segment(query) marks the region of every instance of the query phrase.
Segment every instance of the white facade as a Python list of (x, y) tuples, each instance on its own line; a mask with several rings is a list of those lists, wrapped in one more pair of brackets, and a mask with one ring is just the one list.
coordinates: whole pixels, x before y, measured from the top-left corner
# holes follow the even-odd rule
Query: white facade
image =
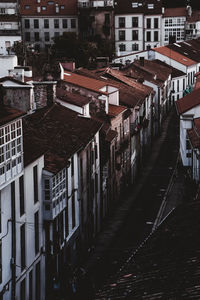
[[(0, 78), (6, 76), (10, 75), (9, 74), (9, 70), (11, 69), (15, 69), (13, 68), (16, 67), (18, 63), (17, 60), (17, 56), (15, 55), (3, 55), (1, 56), (0, 54)], [(1, 37), (0, 39), (1, 41)]]
[(184, 76), (176, 77), (172, 78), (172, 84), (171, 88), (172, 92), (172, 100), (175, 101), (183, 97), (184, 96), (184, 92), (187, 86), (187, 79), (186, 75), (182, 75)]
[(17, 16), (17, 2), (15, 1), (2, 1), (0, 4), (0, 53), (1, 55), (5, 55), (10, 53), (10, 48), (13, 46), (14, 42), (21, 41), (20, 27), (19, 20)]
[(194, 118), (198, 118), (200, 115), (200, 104), (192, 109), (189, 110), (185, 113), (180, 116), (180, 151), (182, 162), (184, 166), (190, 166), (192, 165), (191, 156), (191, 148), (188, 148), (187, 143), (187, 129), (191, 129), (192, 128), (193, 120)]
[(162, 31), (162, 45), (166, 45), (170, 43), (170, 35), (172, 38), (172, 36), (174, 37), (176, 42), (180, 42), (184, 40), (185, 38), (185, 30), (186, 16), (178, 17), (174, 16), (176, 17), (163, 17), (162, 22), (163, 22)]
[(22, 16), (22, 23), (23, 39), (26, 44), (36, 44), (40, 46), (38, 47), (44, 48), (45, 46), (49, 46), (53, 43), (53, 39), (60, 36), (65, 32), (73, 32), (78, 33), (78, 20), (77, 16), (63, 16), (60, 15), (56, 16), (51, 16), (53, 17), (47, 16), (48, 17), (42, 16)]

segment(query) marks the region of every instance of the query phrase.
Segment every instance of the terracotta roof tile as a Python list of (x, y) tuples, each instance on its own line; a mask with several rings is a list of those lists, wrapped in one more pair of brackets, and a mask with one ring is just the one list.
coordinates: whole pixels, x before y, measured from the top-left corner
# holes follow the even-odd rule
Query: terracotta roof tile
[(105, 70), (104, 70), (100, 72), (99, 69), (91, 71), (86, 69), (82, 69), (75, 71), (81, 74), (83, 74), (91, 78), (100, 78), (108, 84), (114, 84), (119, 90), (119, 100), (121, 105), (124, 105), (128, 107), (133, 108), (136, 106), (141, 106), (143, 102), (144, 102), (147, 95), (147, 94), (143, 92), (136, 87), (134, 88), (120, 81), (113, 77), (111, 77), (107, 74)]
[[(43, 0), (39, 3), (37, 3), (37, 1), (24, 0), (20, 0), (20, 14), (26, 16), (36, 16), (40, 17), (41, 16), (57, 16), (59, 19), (59, 16), (70, 15), (76, 15), (77, 13), (77, 2), (74, 0), (67, 0), (69, 1), (61, 0), (51, 1), (47, 0)], [(59, 9), (59, 13), (56, 13), (56, 4), (58, 4)], [(37, 7), (40, 7), (41, 9), (39, 13), (37, 11)], [(31, 7), (28, 9), (26, 9), (26, 5), (27, 6)], [(46, 10), (43, 10), (42, 7), (46, 7)], [(63, 9), (60, 9), (62, 5)], [(48, 4), (51, 2), (53, 4)]]
[(4, 125), (16, 119), (25, 115), (25, 113), (19, 110), (11, 108), (7, 106), (3, 105), (4, 106), (0, 106), (0, 126)]
[(153, 50), (178, 62), (186, 66), (191, 66), (195, 64), (196, 64), (196, 62), (188, 57), (181, 54), (165, 46), (161, 46), (163, 47), (158, 47), (153, 49)]
[(186, 18), (187, 14), (187, 10), (186, 7), (177, 7), (175, 8), (165, 8), (164, 17), (182, 17), (180, 16), (184, 17), (185, 16)]
[(127, 108), (123, 106), (119, 105), (120, 106), (114, 105), (109, 104), (108, 115), (112, 117), (116, 117), (117, 116), (126, 110), (127, 110)]
[(58, 104), (54, 104), (53, 106), (43, 108), (30, 115), (26, 116), (23, 121), (24, 135), (24, 155), (25, 165), (27, 165), (33, 161), (37, 157), (43, 154), (45, 155), (45, 169), (53, 173), (56, 173), (66, 166), (67, 160), (75, 153), (85, 147), (101, 127), (101, 123), (89, 118), (80, 117), (77, 113)]
[(91, 99), (88, 97), (82, 95), (77, 92), (69, 92), (65, 90), (62, 88), (57, 87), (56, 92), (56, 94), (57, 98), (67, 103), (73, 104), (78, 106), (81, 107), (82, 107), (87, 104), (90, 103)]
[(105, 94), (105, 95), (109, 94), (105, 91), (102, 91), (101, 89), (109, 85), (107, 84), (103, 81), (91, 78), (74, 73), (70, 72), (65, 72), (64, 75), (64, 81), (90, 90), (94, 91), (100, 94)]
[(177, 110), (179, 114), (182, 114), (186, 112), (196, 106), (200, 105), (200, 89), (196, 89), (191, 93), (182, 98), (177, 100), (176, 103)]

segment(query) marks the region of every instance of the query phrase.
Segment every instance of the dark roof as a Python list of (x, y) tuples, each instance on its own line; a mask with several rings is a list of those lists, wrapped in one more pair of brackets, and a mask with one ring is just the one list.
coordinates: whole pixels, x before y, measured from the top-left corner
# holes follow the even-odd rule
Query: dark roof
[(65, 102), (76, 105), (80, 107), (82, 107), (87, 104), (90, 103), (91, 99), (88, 97), (84, 96), (77, 92), (69, 92), (65, 90), (62, 88), (57, 87), (56, 92), (56, 94), (57, 98)]
[[(140, 14), (153, 15), (162, 14), (162, 6), (161, 2), (163, 1), (153, 0), (145, 0), (147, 1), (141, 0), (132, 0), (134, 1), (128, 0), (119, 0), (115, 1), (115, 14)], [(151, 9), (152, 8), (148, 8), (148, 4), (152, 4), (155, 6)], [(138, 5), (137, 7), (133, 7), (132, 3), (138, 3)]]
[(130, 86), (118, 80), (109, 74), (107, 73), (106, 69), (102, 70), (96, 70), (90, 71), (86, 69), (82, 69), (75, 71), (81, 74), (83, 74), (89, 77), (95, 78), (99, 78), (104, 81), (108, 84), (114, 84), (119, 90), (119, 100), (121, 105), (124, 105), (130, 108), (134, 108), (136, 106), (140, 106), (144, 102), (147, 95), (148, 94), (141, 91), (141, 90)]
[(186, 112), (196, 106), (200, 105), (200, 89), (196, 89), (191, 93), (182, 98), (177, 100), (176, 103), (177, 110), (179, 114), (182, 114)]
[(24, 120), (24, 153), (25, 165), (27, 165), (43, 154), (45, 154), (45, 169), (53, 173), (56, 173), (66, 166), (68, 159), (75, 153), (85, 147), (101, 127), (101, 123), (89, 118), (81, 117), (75, 112), (58, 104), (54, 104), (53, 106), (43, 108), (28, 116)]
[[(67, 0), (69, 1), (61, 0), (51, 1), (47, 0), (43, 0), (39, 3), (37, 3), (37, 1), (24, 0), (20, 0), (20, 14), (26, 16), (36, 16), (40, 17), (45, 16), (57, 16), (59, 19), (59, 16), (70, 15), (76, 15), (77, 13), (77, 2), (74, 0)], [(59, 13), (56, 13), (56, 4), (58, 4), (59, 9)], [(37, 11), (37, 7), (40, 7), (41, 9), (39, 13)], [(27, 6), (31, 7), (28, 9), (26, 9), (26, 5)], [(46, 10), (43, 10), (42, 7), (46, 7)], [(53, 2), (52, 5), (48, 3)], [(61, 6), (64, 6), (62, 10)]]
[(136, 60), (132, 63), (124, 68), (124, 73), (131, 77), (143, 80), (146, 80), (151, 82), (157, 85), (162, 86), (172, 72), (170, 66), (166, 64), (167, 65), (162, 64), (159, 60), (152, 60), (152, 61), (143, 59), (145, 60), (141, 61), (142, 60)]
[(200, 21), (200, 10), (194, 10), (193, 9), (192, 14), (191, 16), (187, 16), (187, 22), (191, 23)]
[(177, 299), (200, 299), (200, 254), (200, 201), (195, 202), (183, 205), (176, 208), (160, 227), (155, 231), (137, 252), (132, 255), (128, 261), (120, 270), (116, 275), (112, 277), (109, 281), (96, 295), (95, 299), (116, 299), (139, 300), (143, 299), (147, 300), (164, 299), (168, 300)]
[(116, 105), (113, 105), (109, 104), (108, 113), (109, 116), (111, 117), (115, 117), (119, 115), (125, 111), (127, 110), (127, 108), (123, 106), (119, 105), (120, 106)]
[(186, 17), (187, 15), (187, 11), (186, 7), (177, 7), (175, 8), (165, 8), (164, 17)]
[[(199, 43), (199, 49), (196, 47), (192, 46), (192, 42), (190, 45), (190, 41), (186, 41), (186, 42), (175, 43), (167, 45), (166, 47), (181, 54), (182, 55), (196, 62), (200, 62), (200, 40)], [(196, 45), (198, 42), (197, 40)]]
[(26, 114), (25, 113), (19, 110), (11, 108), (7, 106), (3, 105), (4, 106), (0, 106), (0, 126), (4, 125), (18, 118), (19, 118)]
[(182, 71), (178, 69), (174, 68), (174, 67), (169, 65), (164, 62), (157, 59), (156, 60), (152, 60), (154, 61), (158, 64), (165, 66), (171, 69), (171, 77), (173, 78), (180, 77), (185, 75), (187, 74)]

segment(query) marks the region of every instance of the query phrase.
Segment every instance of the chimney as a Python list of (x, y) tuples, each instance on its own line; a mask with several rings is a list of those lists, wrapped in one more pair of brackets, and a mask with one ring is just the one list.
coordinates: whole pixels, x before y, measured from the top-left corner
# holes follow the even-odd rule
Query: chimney
[(140, 57), (140, 65), (143, 66), (144, 66), (144, 57)]
[(188, 16), (191, 17), (192, 15), (192, 8), (189, 4), (186, 8), (187, 10)]
[(43, 81), (39, 82), (33, 82), (34, 90), (34, 96), (35, 108), (38, 109), (39, 109), (46, 106), (50, 106), (55, 102), (56, 94), (56, 81)]
[(59, 5), (56, 3), (55, 7), (56, 13), (59, 13)]

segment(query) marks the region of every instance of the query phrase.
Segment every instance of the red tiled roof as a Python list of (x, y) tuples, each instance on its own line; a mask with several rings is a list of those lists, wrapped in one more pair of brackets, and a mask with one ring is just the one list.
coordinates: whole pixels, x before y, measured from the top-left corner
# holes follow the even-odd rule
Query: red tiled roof
[(182, 17), (180, 16), (184, 17), (185, 16), (186, 18), (187, 14), (187, 10), (186, 7), (177, 7), (175, 8), (165, 8), (164, 17)]
[[(59, 16), (73, 15), (77, 15), (77, 1), (73, 0), (66, 0), (68, 1), (62, 0), (56, 0), (51, 1), (47, 0), (43, 0), (39, 3), (37, 3), (37, 1), (24, 0), (20, 0), (20, 14), (26, 16), (39, 16), (37, 17), (44, 16), (57, 16), (59, 19)], [(59, 9), (59, 13), (56, 13), (56, 4), (58, 4)], [(41, 8), (39, 14), (37, 11), (37, 7)], [(26, 5), (27, 6), (31, 7), (28, 9), (26, 9)], [(46, 7), (46, 10), (43, 10), (42, 7)], [(48, 4), (51, 2), (53, 4)], [(63, 9), (60, 8), (63, 7)]]
[(120, 104), (124, 105), (128, 107), (133, 108), (136, 106), (141, 106), (143, 102), (144, 102), (147, 95), (147, 93), (145, 93), (140, 89), (137, 88), (137, 86), (135, 87), (130, 86), (122, 82), (106, 73), (106, 71), (102, 71), (102, 72), (98, 69), (93, 71), (85, 69), (81, 69), (76, 71), (80, 74), (87, 76), (91, 78), (100, 78), (107, 84), (113, 85), (117, 87), (119, 90), (119, 98)]
[(19, 110), (11, 108), (7, 106), (3, 106), (5, 105), (1, 106), (0, 107), (0, 126), (4, 125), (18, 118), (23, 116), (24, 114), (25, 116), (25, 113)]
[(66, 166), (67, 160), (75, 153), (85, 147), (103, 125), (101, 123), (89, 118), (82, 118), (77, 113), (58, 104), (54, 104), (53, 106), (43, 108), (30, 115), (27, 115), (24, 119), (23, 127), (24, 137), (24, 155), (25, 165), (27, 165), (43, 154), (45, 154), (45, 169), (53, 173), (56, 173)]
[(114, 105), (109, 104), (108, 115), (112, 117), (116, 117), (117, 116), (126, 110), (128, 109), (124, 106), (120, 106)]
[(192, 60), (186, 56), (183, 55), (173, 50), (168, 48), (169, 47), (161, 46), (163, 47), (159, 47), (152, 49), (155, 51), (176, 61), (186, 66), (191, 66), (195, 64), (197, 63), (193, 60)]
[(87, 104), (90, 103), (91, 99), (88, 97), (82, 95), (76, 92), (69, 92), (65, 90), (62, 88), (57, 87), (56, 92), (56, 94), (57, 98), (65, 102), (76, 105), (80, 107), (82, 107)]
[(178, 113), (181, 114), (185, 113), (186, 112), (196, 106), (200, 105), (200, 89), (196, 89), (191, 93), (180, 99), (176, 101), (176, 105)]
[(194, 10), (193, 9), (192, 14), (191, 16), (187, 16), (187, 22), (191, 22), (191, 23), (200, 21), (200, 10)]
[(90, 90), (94, 91), (100, 94), (104, 94), (106, 95), (109, 93), (102, 91), (101, 90), (101, 89), (109, 85), (107, 84), (103, 81), (91, 78), (74, 73), (70, 72), (65, 72), (64, 75), (64, 81)]

